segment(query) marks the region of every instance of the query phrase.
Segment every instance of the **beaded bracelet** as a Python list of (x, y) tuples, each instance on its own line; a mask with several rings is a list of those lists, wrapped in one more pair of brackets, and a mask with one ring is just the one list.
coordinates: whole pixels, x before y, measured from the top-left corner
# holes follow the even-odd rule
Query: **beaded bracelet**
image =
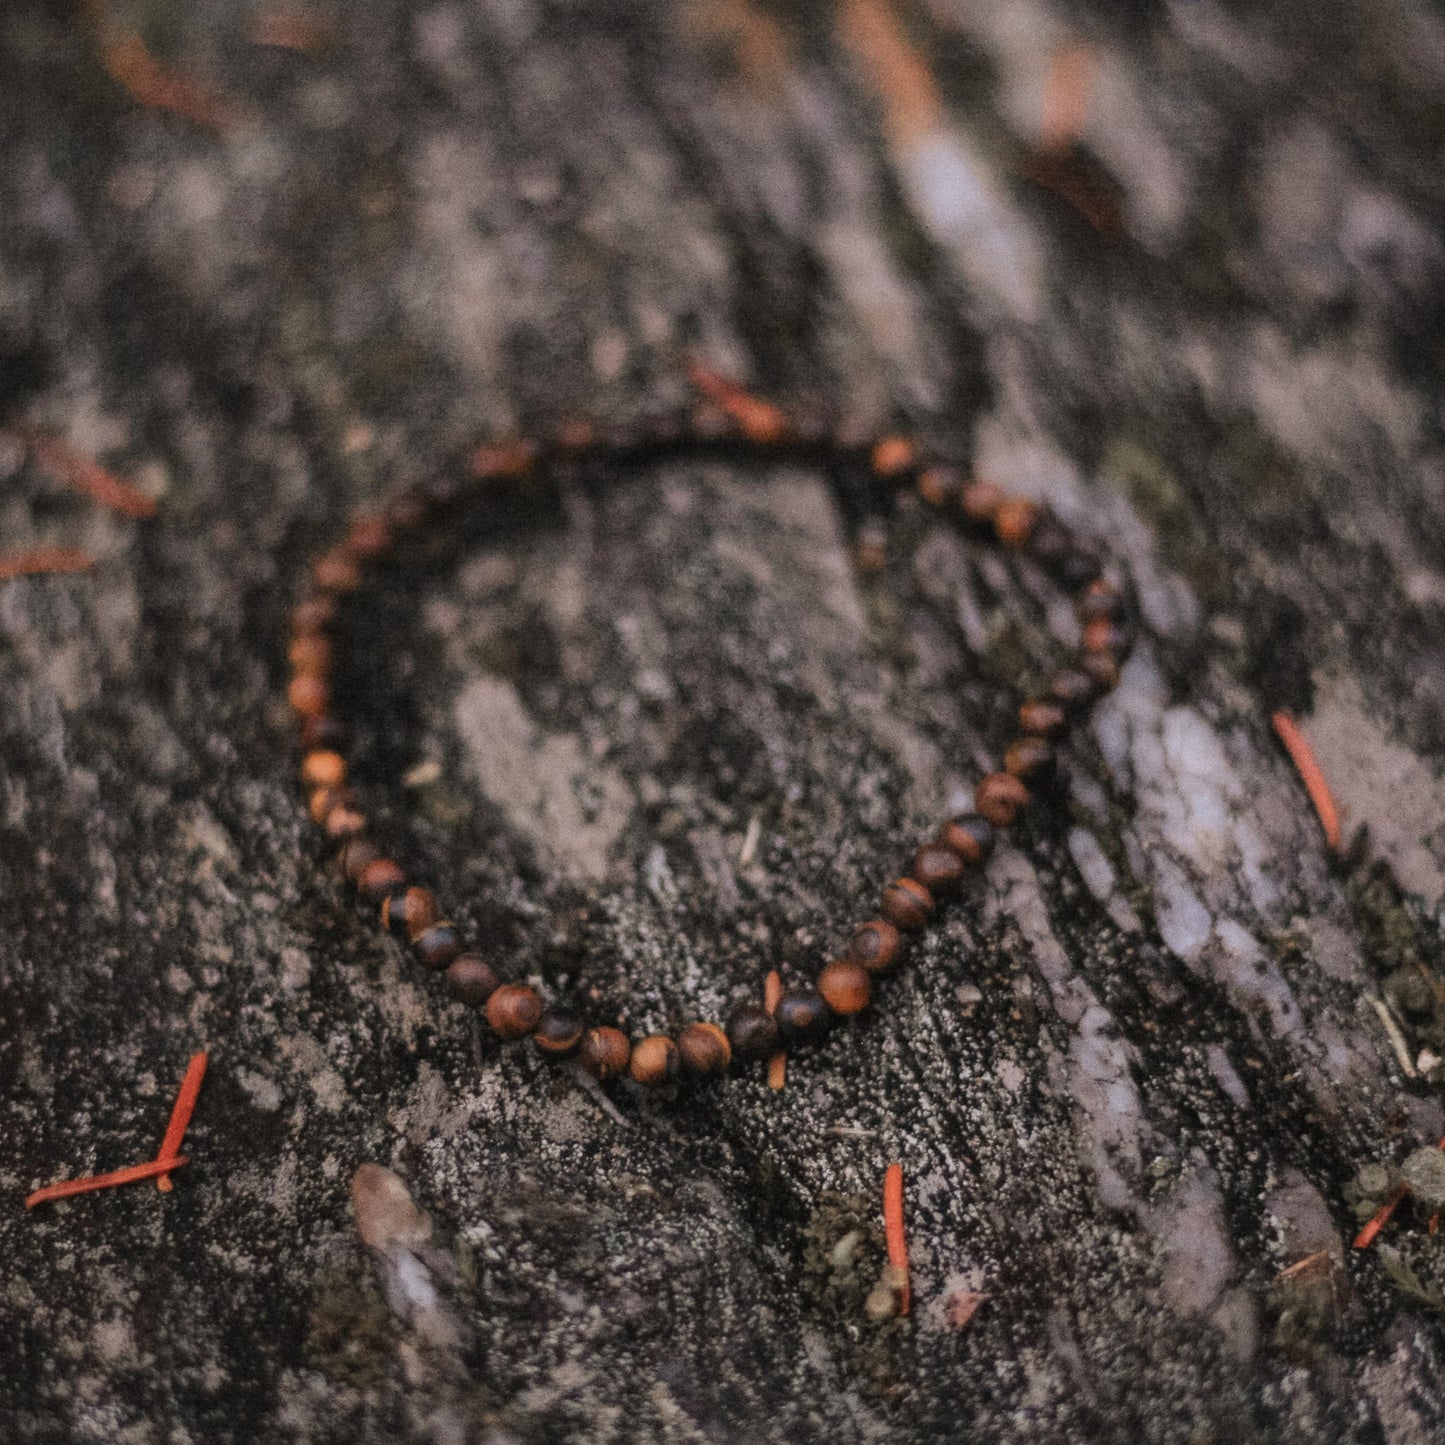
[[(1058, 742), (1094, 702), (1116, 685), (1128, 640), (1122, 591), (1101, 575), (1101, 560), (1040, 503), (1008, 495), (991, 482), (970, 479), (955, 465), (929, 460), (911, 439), (895, 434), (865, 438), (842, 426), (791, 417), (696, 363), (690, 374), (706, 398), (685, 417), (637, 429), (605, 431), (581, 420), (564, 423), (549, 440), (515, 439), (482, 445), (472, 454), (469, 481), (446, 477), (401, 492), (379, 511), (357, 515), (339, 542), (311, 559), (306, 589), (290, 613), (288, 701), (299, 720), (301, 781), (309, 793), (309, 812), (336, 850), (341, 871), (389, 932), (407, 941), (421, 966), (444, 975), (454, 997), (483, 1011), (492, 1030), (506, 1042), (527, 1039), (548, 1059), (577, 1055), (584, 1070), (600, 1081), (626, 1074), (643, 1086), (721, 1076), (737, 1060), (765, 1059), (781, 1047), (821, 1036), (834, 1016), (856, 1015), (869, 1005), (876, 978), (894, 971), (904, 955), (905, 935), (922, 930), (992, 851), (997, 830), (1009, 827), (1056, 768)], [(433, 891), (416, 883), (371, 839), (368, 816), (348, 776), (344, 726), (333, 705), (332, 682), (340, 609), (366, 586), (401, 540), (454, 513), (474, 490), (524, 482), (550, 461), (642, 461), (676, 449), (707, 450), (723, 446), (830, 467), (864, 468), (883, 487), (913, 487), (925, 505), (1038, 561), (1075, 599), (1082, 632), (1079, 656), (1018, 710), (1019, 734), (1005, 752), (1003, 769), (981, 778), (972, 810), (954, 816), (914, 854), (908, 873), (886, 885), (875, 917), (856, 928), (839, 957), (823, 965), (813, 985), (786, 988), (772, 1010), (751, 1003), (737, 1008), (724, 1023), (692, 1022), (674, 1038), (658, 1034), (633, 1041), (614, 1025), (589, 1026), (564, 1009), (547, 1006), (531, 984), (505, 980), (493, 964), (467, 947), (458, 926), (444, 918)]]

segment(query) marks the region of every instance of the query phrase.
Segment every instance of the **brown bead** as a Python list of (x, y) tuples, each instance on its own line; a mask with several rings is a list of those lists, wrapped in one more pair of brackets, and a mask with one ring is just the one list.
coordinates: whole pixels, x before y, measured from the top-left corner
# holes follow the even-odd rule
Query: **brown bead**
[(288, 660), (295, 676), (310, 675), (323, 677), (329, 672), (333, 654), (333, 644), (329, 638), (317, 631), (295, 635), (288, 650)]
[(884, 973), (895, 967), (901, 959), (904, 942), (899, 929), (891, 923), (881, 920), (874, 920), (863, 925), (854, 932), (844, 953), (844, 961), (859, 965), (871, 973)]
[(925, 886), (936, 897), (946, 896), (956, 890), (965, 875), (965, 865), (962, 859), (951, 849), (938, 843), (929, 843), (920, 848), (914, 857), (911, 869), (912, 876)]
[(287, 690), (288, 701), (293, 710), (302, 717), (311, 717), (324, 714), (330, 701), (330, 689), (325, 680), (317, 675), (301, 675), (293, 678)]
[(891, 882), (883, 892), (880, 909), (883, 919), (903, 931), (916, 931), (923, 928), (935, 911), (936, 903), (931, 892), (916, 879), (905, 877)]
[(359, 567), (355, 559), (342, 548), (334, 548), (314, 558), (311, 568), (311, 575), (314, 585), (325, 592), (344, 594), (354, 592), (360, 588), (362, 579)]
[(1024, 702), (1019, 711), (1019, 725), (1022, 732), (1028, 735), (1051, 739), (1057, 738), (1066, 731), (1068, 722), (1067, 711), (1059, 704), (1048, 699), (1037, 698)]
[(309, 597), (293, 607), (289, 617), (290, 629), (293, 637), (324, 632), (335, 621), (337, 614), (337, 604), (334, 598), (322, 595)]
[(1037, 737), (1027, 736), (1016, 740), (1007, 748), (1004, 759), (1004, 768), (1007, 773), (1025, 782), (1041, 779), (1053, 770), (1057, 759), (1055, 750), (1049, 742)]
[(629, 1069), (631, 1077), (641, 1085), (656, 1087), (672, 1082), (680, 1072), (682, 1061), (679, 1049), (672, 1039), (662, 1034), (643, 1038), (632, 1048)]
[(1115, 622), (1108, 619), (1099, 618), (1088, 622), (1083, 629), (1082, 648), (1086, 653), (1097, 653), (1101, 652), (1116, 654), (1123, 652), (1128, 647), (1128, 636), (1124, 629)]
[(339, 854), (339, 861), (344, 876), (349, 880), (355, 882), (369, 865), (381, 858), (380, 850), (372, 841), (363, 837), (356, 837), (343, 844)]
[(567, 454), (573, 454), (587, 450), (596, 445), (598, 438), (597, 429), (591, 421), (583, 418), (566, 419), (558, 426), (555, 436), (555, 445), (558, 451)]
[(384, 555), (392, 546), (392, 530), (384, 516), (377, 514), (364, 514), (354, 519), (347, 532), (344, 543), (346, 550), (360, 562), (372, 561)]
[(357, 878), (357, 889), (367, 901), (379, 904), (405, 883), (405, 876), (399, 865), (390, 859), (375, 859), (364, 866)]
[(628, 1069), (631, 1047), (626, 1035), (616, 1028), (603, 1026), (589, 1030), (585, 1035), (581, 1044), (580, 1059), (582, 1067), (596, 1079), (605, 1080), (618, 1076)]
[(482, 1007), (503, 982), (492, 966), (476, 955), (464, 953), (453, 960), (447, 969), (446, 978), (448, 989), (457, 1000), (466, 1005), (474, 1007)]
[(831, 1018), (829, 1007), (820, 992), (811, 988), (792, 988), (785, 991), (780, 998), (775, 1014), (780, 1035), (787, 1041), (801, 1041), (819, 1036), (826, 1030)]
[(436, 898), (430, 889), (414, 885), (399, 889), (386, 897), (381, 904), (381, 921), (383, 927), (396, 934), (415, 941), (437, 920), (438, 910)]
[(726, 1031), (734, 1054), (741, 1059), (756, 1059), (769, 1057), (777, 1049), (779, 1034), (776, 1021), (766, 1009), (758, 1005), (744, 1005), (735, 1010), (727, 1020)]
[(975, 800), (977, 811), (995, 827), (1008, 827), (1014, 822), (1019, 812), (1030, 800), (1030, 792), (1019, 779), (1007, 773), (993, 773), (985, 776), (976, 787)]
[(1089, 585), (1078, 601), (1077, 610), (1080, 620), (1086, 623), (1098, 620), (1118, 621), (1123, 611), (1123, 597), (1119, 588), (1107, 581), (1097, 580)]
[(495, 1033), (505, 1041), (517, 1041), (534, 1032), (542, 1017), (544, 1004), (536, 991), (527, 984), (503, 984), (492, 992), (485, 1005), (487, 1022)]
[(471, 459), (471, 468), (474, 475), (481, 480), (516, 480), (526, 477), (533, 469), (540, 450), (536, 442), (525, 438), (516, 438), (482, 445), (475, 450)]
[(457, 926), (449, 921), (439, 921), (428, 928), (413, 940), (413, 952), (422, 966), (433, 972), (446, 968), (462, 951), (462, 938)]
[(1121, 676), (1118, 660), (1110, 653), (1097, 652), (1086, 654), (1081, 660), (1081, 667), (1094, 684), (1096, 693), (1107, 693), (1117, 687)]
[(1028, 543), (1043, 514), (1043, 510), (1037, 503), (1024, 499), (1013, 498), (1006, 501), (999, 507), (994, 519), (995, 530), (1000, 542), (1011, 548), (1021, 548)]
[(965, 519), (970, 522), (981, 525), (992, 523), (1003, 505), (1009, 500), (1002, 488), (989, 481), (977, 480), (964, 485), (959, 494), (959, 509)]
[(322, 825), (329, 839), (340, 842), (359, 836), (366, 831), (368, 820), (365, 814), (351, 802), (338, 802), (326, 812)]
[(334, 717), (323, 713), (302, 718), (299, 737), (303, 750), (328, 749), (336, 750), (347, 742), (346, 726)]
[(581, 1021), (571, 1014), (559, 1009), (549, 1009), (544, 1012), (533, 1034), (533, 1042), (540, 1052), (551, 1057), (565, 1056), (575, 1051), (580, 1045), (584, 1030)]
[(978, 813), (966, 812), (952, 817), (940, 832), (938, 841), (955, 854), (967, 865), (974, 866), (982, 865), (992, 853), (995, 843), (995, 832), (992, 824)]
[(726, 1032), (718, 1025), (710, 1022), (695, 1022), (682, 1029), (677, 1041), (683, 1063), (690, 1073), (699, 1078), (711, 1078), (725, 1074), (731, 1063), (732, 1051)]
[(873, 447), (871, 455), (871, 464), (875, 473), (881, 478), (893, 478), (901, 476), (912, 469), (917, 464), (918, 456), (917, 448), (912, 441), (905, 437), (895, 435), (880, 439)]
[(964, 484), (963, 474), (957, 468), (944, 465), (926, 467), (920, 474), (916, 486), (920, 499), (930, 505), (940, 509), (956, 504)]
[(341, 806), (354, 806), (359, 802), (354, 788), (344, 785), (313, 788), (308, 797), (308, 811), (312, 820), (319, 824), (324, 824), (326, 818), (332, 809)]
[(1077, 669), (1066, 669), (1054, 675), (1050, 680), (1046, 689), (1049, 697), (1071, 712), (1076, 712), (1086, 706), (1097, 695), (1098, 686), (1088, 672)]
[(302, 760), (300, 770), (302, 781), (312, 787), (338, 787), (345, 782), (347, 767), (345, 760), (339, 753), (329, 750), (315, 750), (307, 753)]
[(818, 991), (833, 1012), (840, 1015), (857, 1014), (867, 1007), (871, 996), (872, 982), (869, 972), (863, 966), (843, 960), (828, 963), (820, 972), (817, 981)]

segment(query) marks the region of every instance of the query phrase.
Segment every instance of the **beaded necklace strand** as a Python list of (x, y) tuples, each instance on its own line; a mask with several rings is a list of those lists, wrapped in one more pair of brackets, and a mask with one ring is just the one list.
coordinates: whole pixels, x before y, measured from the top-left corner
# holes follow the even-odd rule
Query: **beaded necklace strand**
[[(289, 616), (290, 705), (299, 722), (300, 774), (311, 814), (336, 853), (341, 872), (390, 933), (405, 941), (422, 968), (443, 973), (453, 997), (483, 1011), (491, 1030), (504, 1041), (530, 1040), (544, 1058), (578, 1057), (581, 1067), (599, 1081), (627, 1074), (640, 1085), (658, 1087), (682, 1077), (704, 1080), (724, 1075), (735, 1062), (766, 1059), (781, 1047), (822, 1037), (834, 1017), (854, 1015), (867, 1008), (877, 979), (895, 970), (905, 954), (906, 935), (921, 931), (993, 850), (996, 831), (1010, 826), (1056, 769), (1058, 742), (1116, 682), (1129, 641), (1123, 593), (1103, 576), (1100, 558), (1046, 508), (928, 457), (906, 435), (859, 436), (847, 426), (793, 417), (695, 363), (690, 374), (706, 399), (683, 418), (610, 432), (579, 420), (563, 423), (549, 439), (513, 439), (482, 445), (472, 454), (469, 479), (446, 476), (400, 491), (381, 510), (357, 514), (340, 540), (311, 559), (305, 587)], [(1007, 549), (1034, 557), (1074, 599), (1082, 637), (1077, 657), (1018, 710), (1018, 734), (1004, 753), (1003, 768), (979, 780), (972, 810), (952, 816), (914, 855), (909, 870), (884, 888), (875, 917), (857, 927), (839, 956), (823, 965), (813, 984), (786, 988), (774, 1009), (744, 1003), (724, 1022), (691, 1022), (677, 1034), (631, 1039), (618, 1027), (588, 1022), (546, 1002), (531, 984), (506, 980), (493, 963), (471, 949), (430, 888), (418, 884), (374, 842), (364, 802), (348, 780), (347, 730), (332, 697), (338, 623), (347, 602), (384, 579), (383, 565), (403, 540), (455, 515), (476, 493), (523, 483), (551, 462), (643, 462), (681, 450), (701, 452), (721, 446), (833, 469), (865, 467), (875, 482), (894, 489), (912, 486), (923, 503), (974, 535), (991, 535)]]

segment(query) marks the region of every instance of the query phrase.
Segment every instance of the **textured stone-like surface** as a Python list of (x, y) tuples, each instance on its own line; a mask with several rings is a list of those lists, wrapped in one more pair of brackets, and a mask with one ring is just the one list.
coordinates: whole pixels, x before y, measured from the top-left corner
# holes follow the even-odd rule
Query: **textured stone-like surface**
[[(1440, 431), (1445, 24), (1419, 0), (1325, 6), (1267, 21), (1206, 0), (1121, 7), (851, 0), (797, 17), (734, 0), (642, 7), (489, 0), (337, 7), (334, 47), (315, 57), (254, 45), (237, 6), (116, 6), (164, 54), (233, 97), (245, 118), (221, 137), (133, 105), (106, 80), (85, 33), (35, 0), (0, 15), (0, 404), (126, 472), (159, 500), (153, 523), (102, 515), (0, 451), (3, 544), (55, 541), (99, 554), (95, 574), (0, 584), (0, 1106), (9, 1147), (0, 1168), (0, 1419), (16, 1441), (1346, 1440), (1404, 1445), (1440, 1437), (1445, 1261), (1412, 1205), (1368, 1255), (1345, 1248), (1412, 1152), (1441, 1138), (1445, 461)], [(690, 347), (786, 398), (824, 397), (875, 423), (897, 414), (1109, 541), (1139, 593), (1146, 630), (1121, 686), (1071, 752), (1066, 796), (1010, 842), (865, 1019), (793, 1063), (780, 1095), (750, 1074), (680, 1103), (598, 1092), (492, 1040), (342, 899), (296, 802), (282, 706), (280, 620), (300, 561), (357, 505), (455, 458), (477, 434), (581, 412), (626, 418), (681, 403)], [(626, 475), (563, 476), (536, 506), (500, 514), (365, 616), (363, 775), (400, 850), (439, 883), (451, 912), (513, 967), (648, 1032), (758, 996), (766, 969), (810, 970), (999, 752), (1017, 698), (1069, 638), (1069, 618), (1045, 583), (905, 508), (884, 577), (860, 581), (825, 477), (681, 459)], [(1022, 180), (1053, 53), (1081, 38), (1096, 48), (1086, 165), (1117, 200), (1121, 234), (1103, 236), (1058, 196)], [(33, 1186), (147, 1156), (194, 1047), (213, 1059), (173, 1194), (142, 1185), (22, 1213)], [(1278, 706), (1300, 713), (1339, 795), (1354, 848), (1333, 861), (1267, 722)], [(883, 1272), (880, 1180), (891, 1159), (906, 1166), (915, 1312), (902, 1322), (865, 1307)]]

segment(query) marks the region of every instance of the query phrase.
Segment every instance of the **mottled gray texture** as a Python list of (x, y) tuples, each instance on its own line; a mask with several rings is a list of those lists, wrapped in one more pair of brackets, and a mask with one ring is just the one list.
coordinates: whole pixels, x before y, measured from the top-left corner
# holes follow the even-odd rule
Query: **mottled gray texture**
[[(137, 4), (156, 47), (242, 102), (247, 120), (219, 139), (123, 99), (79, 30), (36, 0), (0, 13), (0, 401), (136, 478), (160, 503), (153, 523), (104, 516), (0, 452), (4, 546), (54, 540), (99, 554), (94, 575), (0, 583), (0, 1196), (0, 1437), (26, 1442), (433, 1441), (1431, 1441), (1445, 1432), (1445, 1267), (1416, 1207), (1366, 1256), (1345, 1247), (1411, 1152), (1439, 1139), (1441, 899), (1445, 892), (1445, 452), (1440, 408), (1445, 310), (1445, 22), (1421, 0), (1295, 7), (1268, 21), (1211, 0), (1107, 6), (946, 0), (764, 14), (737, 0), (672, 7), (489, 0), (343, 6), (334, 49), (312, 58), (251, 46), (242, 6)], [(1146, 630), (1118, 689), (1071, 751), (1065, 798), (1019, 832), (863, 1022), (793, 1062), (782, 1094), (751, 1074), (679, 1102), (603, 1093), (492, 1040), (345, 901), (297, 804), (283, 703), (282, 614), (301, 561), (358, 505), (455, 458), (480, 433), (582, 412), (623, 418), (682, 403), (689, 347), (788, 398), (826, 397), (875, 423), (893, 410), (1110, 543), (1138, 591)], [(816, 473), (682, 459), (624, 475), (568, 476), (366, 613), (360, 768), (396, 845), (505, 962), (646, 1032), (757, 997), (765, 970), (814, 968), (1007, 740), (1008, 713), (1074, 627), (1046, 582), (905, 507), (885, 577), (854, 577), (843, 515)], [(1099, 46), (1085, 145), (1117, 185), (1126, 232), (1111, 240), (1018, 174), (1053, 49), (1073, 35)], [(173, 1194), (144, 1185), (22, 1213), (29, 1188), (150, 1154), (192, 1048), (213, 1061)], [(1281, 705), (1306, 719), (1356, 845), (1335, 862), (1267, 722)], [(884, 1168), (906, 1165), (915, 1308), (907, 1322), (868, 1313), (885, 1262), (877, 1212)], [(900, 20), (941, 89), (879, 78), (868, 38)]]

